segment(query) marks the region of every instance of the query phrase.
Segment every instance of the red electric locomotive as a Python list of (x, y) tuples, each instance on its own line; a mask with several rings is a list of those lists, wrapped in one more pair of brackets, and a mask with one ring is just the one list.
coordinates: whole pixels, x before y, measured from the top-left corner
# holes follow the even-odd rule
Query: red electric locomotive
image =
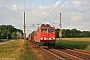
[(46, 46), (54, 46), (55, 44), (56, 38), (55, 34), (56, 35), (55, 31), (55, 27), (53, 27), (48, 24), (42, 24), (41, 27), (40, 27), (33, 33), (29, 36), (30, 40), (37, 42), (41, 45)]

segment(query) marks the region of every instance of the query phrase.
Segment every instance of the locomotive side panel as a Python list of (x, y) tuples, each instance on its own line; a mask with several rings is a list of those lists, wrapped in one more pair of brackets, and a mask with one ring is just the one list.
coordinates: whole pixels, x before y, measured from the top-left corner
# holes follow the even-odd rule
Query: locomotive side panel
[(28, 36), (28, 40), (31, 40), (33, 43), (34, 41), (35, 32), (34, 32)]
[(41, 33), (39, 28), (37, 31), (37, 42), (41, 43), (40, 42), (40, 35)]
[(31, 34), (31, 41), (34, 42), (34, 34), (35, 33)]

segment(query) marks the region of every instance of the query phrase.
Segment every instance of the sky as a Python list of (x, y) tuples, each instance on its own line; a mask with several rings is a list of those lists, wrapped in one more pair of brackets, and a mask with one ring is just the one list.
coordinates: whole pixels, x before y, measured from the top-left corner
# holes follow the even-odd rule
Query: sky
[(24, 11), (26, 15), (26, 31), (27, 35), (31, 33), (32, 31), (37, 29), (38, 28), (38, 24), (49, 24), (56, 27), (57, 28), (59, 28), (60, 24), (60, 14), (61, 12), (62, 25), (62, 29), (75, 29), (83, 31), (90, 31), (90, 26), (89, 28), (90, 24), (90, 0), (0, 0), (0, 25), (12, 25), (17, 28), (20, 29), (24, 30), (23, 29), (24, 24)]

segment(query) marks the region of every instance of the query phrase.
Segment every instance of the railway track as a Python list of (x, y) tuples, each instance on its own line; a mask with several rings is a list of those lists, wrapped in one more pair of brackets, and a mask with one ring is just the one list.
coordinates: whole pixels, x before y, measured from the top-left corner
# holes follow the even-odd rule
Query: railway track
[(83, 59), (85, 60), (89, 60), (90, 58), (90, 54), (88, 53), (86, 53), (80, 50), (76, 50), (66, 49), (67, 50), (63, 50), (61, 51), (72, 55)]
[(90, 53), (87, 52), (82, 50), (74, 49), (57, 49), (53, 48), (49, 49), (45, 49), (42, 47), (40, 48), (35, 46), (38, 46), (36, 44), (30, 43), (32, 44), (32, 48), (33, 46), (35, 50), (38, 50), (41, 55), (42, 53), (42, 55), (44, 59), (45, 60), (90, 60)]
[(52, 60), (65, 60), (65, 59), (61, 57), (56, 54), (53, 53), (46, 49), (42, 48), (41, 48), (44, 54), (47, 54), (48, 58), (44, 58), (47, 60), (47, 59)]
[(90, 52), (88, 52), (84, 50), (75, 49), (73, 50), (85, 53), (90, 54)]
[(76, 50), (66, 49), (62, 50), (56, 49), (45, 49), (41, 48), (45, 51), (43, 52), (47, 52), (51, 57), (52, 54), (55, 59), (52, 60), (89, 60), (90, 58), (90, 54), (88, 53), (83, 52), (80, 50)]

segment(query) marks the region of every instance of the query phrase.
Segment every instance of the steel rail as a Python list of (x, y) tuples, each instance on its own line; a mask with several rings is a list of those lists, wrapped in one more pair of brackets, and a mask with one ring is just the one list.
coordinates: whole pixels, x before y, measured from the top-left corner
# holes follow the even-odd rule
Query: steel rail
[(89, 54), (82, 52), (74, 50), (68, 49), (67, 50), (78, 54), (80, 54), (76, 56), (80, 57), (79, 56), (82, 58), (85, 58), (86, 60), (90, 59), (90, 54)]
[(74, 56), (64, 52), (63, 52), (59, 50), (53, 49), (51, 50), (58, 52), (56, 53), (62, 54), (72, 59), (73, 60), (84, 60), (84, 59)]
[(60, 60), (65, 60), (65, 59), (49, 51), (43, 48), (42, 47), (43, 50), (54, 56)]

